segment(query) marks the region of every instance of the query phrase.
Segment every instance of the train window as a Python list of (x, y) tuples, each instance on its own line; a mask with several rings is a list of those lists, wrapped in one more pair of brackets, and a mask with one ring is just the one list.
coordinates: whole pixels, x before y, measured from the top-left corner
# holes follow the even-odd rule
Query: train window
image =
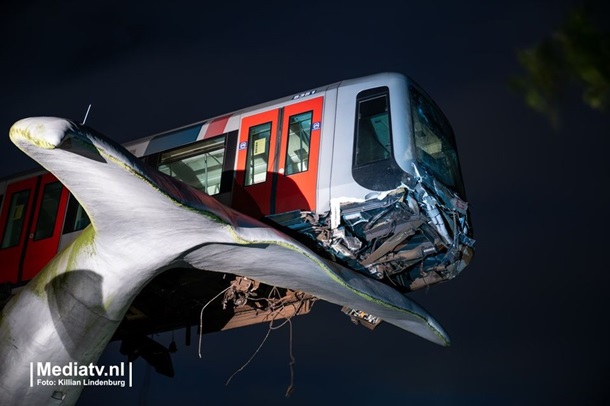
[(416, 150), (417, 160), (423, 167), (445, 185), (457, 189), (458, 193), (462, 191), (461, 179), (453, 132), (443, 113), (421, 93), (413, 87), (410, 87), (411, 109)]
[(171, 151), (166, 152), (161, 154), (158, 170), (162, 172), (209, 194), (214, 195), (220, 193), (221, 180), (225, 150), (225, 137), (217, 137), (212, 139), (203, 141)]
[(85, 211), (73, 195), (70, 195), (63, 232), (65, 234), (81, 230), (90, 224), (90, 219)]
[(271, 129), (271, 122), (251, 127), (249, 131), (248, 145), (248, 149), (246, 161), (245, 182), (246, 186), (264, 182), (266, 181), (269, 152), (269, 148)]
[(6, 225), (4, 232), (1, 247), (3, 249), (19, 245), (27, 207), (28, 201), (30, 194), (30, 190), (24, 190), (13, 194), (9, 208)]
[(357, 107), (356, 145), (355, 158), (355, 166), (360, 166), (379, 161), (384, 160), (389, 158), (391, 154), (391, 136), (389, 112), (388, 94), (385, 90), (384, 92), (366, 97), (365, 91), (363, 98), (359, 95)]
[(289, 119), (288, 142), (286, 154), (286, 165), (285, 174), (288, 175), (306, 171), (308, 170), (311, 129), (312, 113), (311, 111), (292, 116)]
[(42, 200), (38, 216), (36, 227), (34, 234), (34, 240), (38, 240), (51, 237), (53, 233), (57, 217), (62, 188), (61, 183), (59, 182), (54, 182), (46, 185), (43, 192)]

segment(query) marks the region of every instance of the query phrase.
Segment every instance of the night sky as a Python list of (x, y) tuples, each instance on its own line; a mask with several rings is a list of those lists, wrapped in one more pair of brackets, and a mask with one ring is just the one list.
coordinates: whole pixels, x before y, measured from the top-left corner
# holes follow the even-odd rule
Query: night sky
[[(175, 331), (179, 351), (173, 357), (176, 376), (172, 379), (155, 374), (140, 358), (134, 365), (134, 389), (85, 389), (79, 405), (107, 404), (111, 398), (134, 404), (270, 405), (363, 404), (464, 405), (598, 404), (609, 397), (609, 331), (606, 292), (610, 279), (607, 250), (609, 224), (607, 202), (610, 113), (602, 114), (581, 105), (577, 91), (568, 88), (560, 128), (554, 130), (546, 119), (526, 107), (520, 96), (509, 89), (508, 78), (521, 72), (515, 51), (532, 46), (554, 30), (577, 1), (452, 2), (448, 1), (409, 2), (395, 1), (222, 2), (193, 5), (181, 1), (151, 1), (135, 5), (112, 1), (80, 2), (17, 2), (0, 6), (0, 178), (35, 167), (7, 138), (11, 123), (27, 116), (52, 115), (81, 121), (90, 102), (93, 106), (86, 123), (121, 143), (252, 105), (349, 78), (385, 71), (403, 72), (421, 84), (447, 115), (455, 130), (477, 244), (474, 260), (457, 279), (411, 295), (440, 322), (452, 338), (452, 346), (444, 349), (386, 323), (372, 331), (353, 325), (337, 306), (317, 301), (311, 314), (293, 319), (293, 352), (296, 359), (294, 393), (288, 400), (283, 397), (290, 380), (288, 327), (273, 332), (256, 359), (226, 387), (225, 382), (257, 349), (267, 330), (266, 324), (203, 336), (203, 360), (197, 357), (196, 335), (190, 347), (184, 347), (184, 331)], [(116, 343), (111, 343), (99, 364), (123, 361)], [(166, 333), (154, 339), (167, 346), (173, 337)]]

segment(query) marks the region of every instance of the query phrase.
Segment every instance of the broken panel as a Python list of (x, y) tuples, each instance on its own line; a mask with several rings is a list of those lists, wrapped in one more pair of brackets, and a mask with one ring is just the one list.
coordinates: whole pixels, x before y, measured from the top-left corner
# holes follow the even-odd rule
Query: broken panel
[(392, 191), (372, 194), (365, 199), (337, 199), (331, 203), (331, 210), (323, 215), (307, 212), (291, 212), (269, 217), (276, 222), (297, 232), (292, 234), (319, 253), (352, 269), (391, 285), (404, 292), (416, 290), (429, 285), (450, 279), (457, 275), (472, 258), (474, 241), (471, 237), (471, 232), (467, 215), (467, 203), (422, 170), (415, 168), (416, 176), (412, 185), (404, 185)]

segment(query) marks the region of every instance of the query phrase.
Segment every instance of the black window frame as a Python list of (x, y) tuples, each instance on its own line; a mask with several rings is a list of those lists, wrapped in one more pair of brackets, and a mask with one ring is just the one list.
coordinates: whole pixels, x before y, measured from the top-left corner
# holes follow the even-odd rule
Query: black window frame
[[(54, 235), (55, 228), (58, 217), (58, 215), (63, 187), (60, 181), (48, 182), (44, 187), (36, 221), (36, 226), (34, 230), (33, 240), (37, 241), (50, 238)], [(52, 192), (57, 192), (57, 196), (52, 196), (54, 200), (53, 201), (54, 207), (49, 213), (45, 209), (45, 198), (48, 197), (51, 188), (58, 188)], [(48, 216), (49, 221), (43, 216)], [(44, 226), (44, 230), (40, 228)]]
[[(273, 135), (273, 121), (268, 121), (266, 122), (257, 124), (249, 127), (248, 132), (248, 137), (247, 152), (244, 171), (244, 176), (243, 183), (244, 187), (259, 185), (264, 183), (268, 181), (269, 163), (272, 137)], [(268, 135), (266, 137), (266, 141), (265, 152), (266, 158), (265, 179), (258, 182), (254, 182), (254, 178), (252, 175), (252, 182), (250, 183), (248, 182), (250, 163), (250, 159), (254, 156), (252, 155), (255, 143), (253, 141), (253, 136), (257, 134), (253, 134), (253, 129), (264, 126), (269, 125)]]
[[(383, 191), (393, 189), (397, 187), (402, 183), (405, 173), (397, 164), (393, 153), (394, 137), (394, 133), (392, 127), (392, 108), (390, 90), (387, 86), (373, 88), (364, 90), (358, 93), (355, 100), (355, 111), (354, 134), (352, 157), (352, 175), (355, 181), (360, 185), (368, 189), (378, 191)], [(384, 96), (387, 102), (389, 141), (389, 155), (385, 158), (358, 164), (358, 158), (357, 160), (361, 113), (360, 115), (361, 103), (379, 98)]]
[[(31, 189), (27, 188), (13, 193), (10, 200), (7, 212), (7, 216), (3, 231), (2, 232), (2, 239), (0, 242), (0, 249), (7, 249), (19, 246), (23, 237), (24, 228), (28, 226), (26, 222), (26, 217), (28, 210), (32, 193)], [(10, 241), (6, 242), (7, 236), (7, 232), (9, 229), (9, 225), (11, 221), (11, 213), (13, 206), (17, 201), (17, 196), (22, 194), (25, 194), (25, 202), (21, 211), (21, 222), (19, 226), (19, 232), (16, 241), (13, 241), (12, 236)]]
[[(313, 110), (303, 111), (304, 112), (297, 113), (288, 117), (288, 127), (286, 135), (286, 145), (284, 165), (285, 169), (284, 174), (286, 176), (290, 176), (298, 174), (307, 172), (309, 169), (312, 134), (313, 116), (314, 112)], [(289, 155), (290, 137), (290, 121), (293, 117), (297, 117), (305, 114), (309, 114), (309, 119), (310, 123), (309, 128), (309, 135), (307, 155), (307, 159), (299, 161), (302, 167), (305, 162), (306, 169), (299, 170), (290, 172), (288, 170)], [(300, 135), (299, 134), (299, 139), (302, 139)]]

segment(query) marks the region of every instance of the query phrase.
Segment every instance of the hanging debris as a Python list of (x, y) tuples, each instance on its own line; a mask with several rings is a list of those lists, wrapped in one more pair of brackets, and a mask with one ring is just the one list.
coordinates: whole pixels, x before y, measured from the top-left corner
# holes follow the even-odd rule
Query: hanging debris
[(349, 308), (344, 306), (341, 310), (344, 313), (349, 316), (351, 321), (357, 325), (361, 325), (368, 328), (368, 329), (372, 330), (380, 324), (382, 320), (378, 317), (359, 310)]

